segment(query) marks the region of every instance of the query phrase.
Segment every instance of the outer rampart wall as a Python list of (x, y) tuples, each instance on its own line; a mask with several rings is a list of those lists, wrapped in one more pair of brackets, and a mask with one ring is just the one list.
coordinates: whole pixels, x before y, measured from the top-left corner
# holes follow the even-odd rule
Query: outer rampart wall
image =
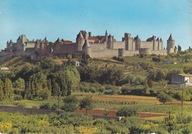
[(139, 53), (139, 51), (134, 50), (130, 50), (128, 51), (124, 51), (124, 56), (132, 56), (140, 54)]
[(152, 49), (151, 54), (162, 55), (167, 55), (167, 51), (165, 50), (153, 50)]

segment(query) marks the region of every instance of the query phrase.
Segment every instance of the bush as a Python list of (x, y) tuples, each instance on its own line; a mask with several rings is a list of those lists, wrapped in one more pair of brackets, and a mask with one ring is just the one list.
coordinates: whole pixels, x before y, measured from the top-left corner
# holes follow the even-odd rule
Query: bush
[(51, 109), (50, 104), (51, 103), (47, 103), (40, 105), (40, 107), (38, 108), (43, 109)]
[(14, 101), (18, 101), (23, 100), (23, 97), (20, 95), (14, 95)]
[(52, 110), (56, 110), (57, 109), (57, 105), (54, 103), (51, 107)]
[(78, 103), (79, 103), (77, 98), (74, 96), (68, 96), (63, 99), (64, 104), (61, 109), (66, 111), (67, 112), (71, 112), (75, 111), (78, 107)]
[(137, 109), (136, 108), (132, 108), (132, 109), (125, 107), (123, 107), (117, 111), (117, 116), (121, 116), (128, 117), (137, 115)]
[(19, 107), (26, 107), (26, 103), (24, 102), (18, 102), (14, 104), (17, 105)]
[(173, 98), (169, 95), (163, 92), (161, 92), (157, 95), (157, 99), (161, 102), (163, 103), (167, 102), (172, 101)]

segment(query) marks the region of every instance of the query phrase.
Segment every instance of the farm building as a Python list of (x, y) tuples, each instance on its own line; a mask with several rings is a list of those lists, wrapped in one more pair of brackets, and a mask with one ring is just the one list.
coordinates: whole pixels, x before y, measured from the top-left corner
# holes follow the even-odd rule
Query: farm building
[(192, 86), (192, 74), (175, 74), (171, 76), (171, 84), (174, 84), (179, 85), (184, 84), (184, 86)]

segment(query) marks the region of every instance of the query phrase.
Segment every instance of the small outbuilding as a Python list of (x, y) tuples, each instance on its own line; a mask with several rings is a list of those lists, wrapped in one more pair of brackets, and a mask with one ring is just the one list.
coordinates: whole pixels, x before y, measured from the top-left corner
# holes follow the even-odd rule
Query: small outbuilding
[(178, 85), (184, 84), (184, 86), (192, 86), (192, 74), (175, 74), (171, 76), (171, 84)]

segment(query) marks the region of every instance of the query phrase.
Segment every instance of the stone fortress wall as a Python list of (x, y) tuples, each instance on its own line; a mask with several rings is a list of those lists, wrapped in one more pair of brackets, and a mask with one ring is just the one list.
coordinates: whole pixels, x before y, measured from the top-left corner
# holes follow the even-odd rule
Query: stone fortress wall
[(74, 54), (81, 55), (84, 53), (88, 55), (93, 58), (109, 57), (120, 56), (130, 56), (142, 54), (145, 55), (155, 54), (158, 55), (166, 55), (170, 53), (176, 53), (177, 51), (175, 47), (175, 39), (174, 41), (171, 34), (169, 38), (168, 37), (167, 44), (167, 50), (163, 50), (163, 42), (161, 38), (157, 38), (153, 36), (144, 41), (141, 40), (137, 34), (137, 36), (133, 38), (130, 33), (125, 33), (124, 36), (121, 41), (117, 41), (112, 35), (108, 35), (107, 30), (104, 35), (100, 35), (94, 36), (91, 35), (91, 32), (87, 33), (86, 31), (81, 30), (77, 35), (76, 39), (76, 43), (68, 40), (60, 39), (59, 38), (54, 42), (49, 42), (46, 38), (42, 40), (35, 40), (37, 41), (27, 39), (26, 35), (20, 35), (16, 42), (12, 42), (12, 40), (8, 41), (7, 44), (7, 48), (5, 48), (5, 50), (0, 53), (0, 58), (6, 55), (6, 54), (10, 56), (15, 55), (23, 55), (30, 56), (37, 60), (39, 60), (43, 57), (48, 56), (59, 56), (65, 57), (67, 53), (68, 54)]

